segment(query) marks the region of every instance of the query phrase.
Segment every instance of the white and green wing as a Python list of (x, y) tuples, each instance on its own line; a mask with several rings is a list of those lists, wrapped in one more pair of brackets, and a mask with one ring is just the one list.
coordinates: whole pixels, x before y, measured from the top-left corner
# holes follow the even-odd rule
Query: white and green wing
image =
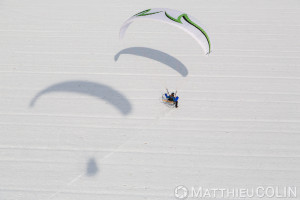
[(183, 30), (192, 36), (200, 45), (205, 53), (205, 54), (209, 54), (211, 51), (211, 42), (209, 37), (207, 33), (202, 27), (198, 21), (198, 20), (191, 16), (187, 14), (180, 11), (164, 8), (156, 8), (152, 9), (148, 9), (138, 13), (131, 17), (126, 21), (125, 21), (120, 30), (120, 38), (122, 39), (124, 36), (127, 29), (130, 25), (130, 24), (136, 20), (143, 19), (148, 19), (155, 20), (167, 23), (177, 27)]

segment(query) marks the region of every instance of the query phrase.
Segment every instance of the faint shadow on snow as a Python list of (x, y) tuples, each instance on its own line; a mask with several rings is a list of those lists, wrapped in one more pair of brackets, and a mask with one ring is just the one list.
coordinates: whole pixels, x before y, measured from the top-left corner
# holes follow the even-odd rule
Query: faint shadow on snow
[(179, 73), (184, 77), (188, 75), (188, 70), (184, 64), (174, 57), (168, 54), (161, 51), (149, 48), (143, 47), (130, 47), (132, 48), (127, 48), (122, 50), (116, 54), (114, 58), (116, 62), (118, 60), (121, 54), (130, 54), (145, 57), (150, 59), (155, 60), (164, 64), (170, 67)]
[(86, 173), (87, 176), (93, 176), (97, 174), (99, 170), (96, 162), (94, 158), (91, 158), (88, 162), (87, 164)]
[(44, 89), (37, 93), (31, 101), (29, 107), (33, 107), (39, 98), (45, 94), (55, 92), (61, 92), (78, 93), (83, 94), (97, 98), (105, 101), (109, 103), (119, 110), (123, 115), (126, 115), (130, 113), (132, 109), (132, 107), (128, 99), (122, 94), (109, 86), (93, 82), (77, 80), (75, 81), (70, 81), (58, 83), (50, 86)]

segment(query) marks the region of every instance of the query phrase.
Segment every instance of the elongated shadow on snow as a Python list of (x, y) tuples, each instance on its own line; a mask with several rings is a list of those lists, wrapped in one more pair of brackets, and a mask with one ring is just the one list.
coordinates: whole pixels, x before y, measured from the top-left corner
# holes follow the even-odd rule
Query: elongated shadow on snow
[(120, 55), (125, 54), (130, 54), (144, 57), (155, 60), (164, 64), (170, 67), (179, 73), (184, 77), (188, 75), (188, 70), (184, 64), (174, 57), (168, 54), (161, 51), (149, 48), (143, 47), (130, 47), (132, 48), (127, 48), (122, 50), (116, 54), (114, 58), (116, 62), (119, 59)]
[(37, 93), (30, 103), (30, 107), (33, 107), (36, 103), (39, 98), (44, 95), (49, 93), (56, 92), (63, 92), (78, 93), (83, 94), (97, 98), (105, 101), (111, 104), (116, 108), (124, 115), (126, 115), (130, 113), (132, 108), (131, 104), (125, 96), (119, 92), (110, 87), (109, 86), (93, 82), (77, 80), (75, 81), (70, 81), (58, 83), (50, 86), (44, 89)]
[(99, 170), (96, 162), (94, 158), (92, 158), (90, 159), (89, 160), (87, 164), (86, 173), (87, 176), (93, 176), (97, 174)]

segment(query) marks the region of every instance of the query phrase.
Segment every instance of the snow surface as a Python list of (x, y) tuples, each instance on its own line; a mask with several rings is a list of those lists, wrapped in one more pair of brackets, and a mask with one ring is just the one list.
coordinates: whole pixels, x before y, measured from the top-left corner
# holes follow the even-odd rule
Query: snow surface
[[(100, 0), (2, 0), (0, 6), (0, 200), (94, 200), (98, 199), (131, 200), (149, 199), (153, 200), (174, 199), (174, 188), (179, 185), (220, 188), (231, 187), (240, 188), (262, 186), (297, 186), (300, 194), (300, 23), (300, 0), (229, 0), (225, 1), (209, 0), (186, 0), (182, 1), (160, 0), (112, 0), (108, 1)], [(131, 25), (122, 41), (118, 39), (119, 29), (125, 20), (138, 12), (153, 7), (166, 7), (187, 12), (201, 21), (210, 36), (213, 48), (211, 55), (205, 56), (196, 41), (184, 32), (172, 26), (152, 21), (136, 22)], [(179, 109), (171, 109), (160, 103), (160, 96), (166, 87), (177, 91), (180, 98)]]

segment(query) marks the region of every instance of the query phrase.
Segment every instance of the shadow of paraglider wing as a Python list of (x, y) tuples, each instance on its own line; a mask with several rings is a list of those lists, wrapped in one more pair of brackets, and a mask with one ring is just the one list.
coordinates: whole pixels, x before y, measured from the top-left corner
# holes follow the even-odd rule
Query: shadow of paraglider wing
[(132, 48), (127, 48), (122, 50), (115, 55), (114, 60), (117, 61), (122, 54), (130, 54), (148, 58), (154, 60), (155, 60), (168, 66), (176, 71), (184, 77), (188, 75), (188, 70), (184, 64), (174, 57), (168, 54), (161, 51), (149, 48), (143, 47), (130, 47)]
[(44, 89), (37, 93), (31, 101), (29, 106), (32, 107), (36, 104), (37, 100), (42, 96), (49, 93), (56, 92), (63, 92), (78, 93), (83, 94), (97, 98), (105, 101), (109, 103), (119, 110), (123, 115), (128, 115), (131, 111), (132, 107), (128, 99), (122, 94), (109, 86), (93, 82), (77, 80), (78, 81), (70, 81), (58, 83), (50, 86)]

